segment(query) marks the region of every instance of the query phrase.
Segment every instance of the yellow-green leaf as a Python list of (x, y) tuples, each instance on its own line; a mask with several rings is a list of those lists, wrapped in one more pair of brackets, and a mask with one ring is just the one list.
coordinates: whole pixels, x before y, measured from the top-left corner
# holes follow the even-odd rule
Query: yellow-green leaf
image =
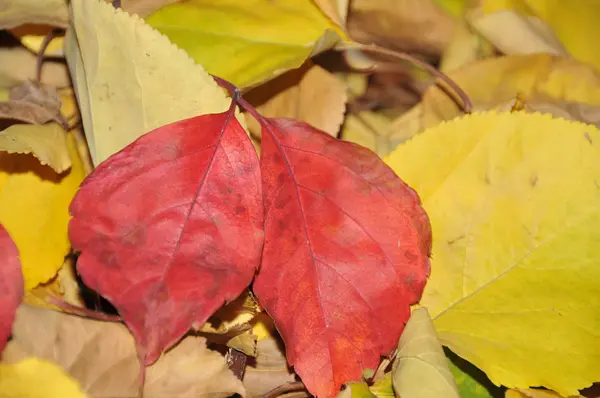
[(25, 282), (25, 289), (29, 290), (53, 277), (62, 265), (70, 247), (67, 231), (69, 216), (68, 207), (75, 193), (85, 176), (83, 165), (75, 148), (74, 137), (67, 135), (67, 145), (72, 165), (68, 171), (59, 175), (49, 167), (42, 165), (32, 154), (11, 154), (0, 151), (0, 223), (8, 230), (19, 250)]
[(200, 65), (196, 65), (186, 53), (169, 42), (166, 38), (137, 17), (131, 16), (121, 10), (115, 10), (111, 5), (99, 0), (72, 0), (71, 5), (72, 25), (67, 32), (66, 43), (66, 54), (81, 111), (84, 128), (93, 161), (96, 165), (144, 134), (160, 126), (201, 114), (223, 112), (228, 108), (230, 100)]
[(426, 308), (418, 308), (413, 311), (399, 340), (397, 355), (392, 368), (392, 379), (394, 390), (399, 397), (422, 398), (452, 397), (459, 398), (459, 393), (452, 374), (449, 369), (447, 360), (436, 334), (433, 323)]
[(34, 357), (30, 357), (14, 364), (6, 364), (0, 363), (0, 398), (87, 398), (88, 396), (81, 389), (77, 382), (68, 375), (57, 365), (49, 361), (40, 359)]
[(503, 114), (484, 113), (453, 120), (427, 130), (395, 150), (386, 160), (399, 176), (418, 191), (430, 218), (434, 235), (431, 276), (421, 302), (432, 313), (437, 333), (442, 343), (484, 371), (494, 383), (514, 387), (544, 386), (565, 395), (571, 395), (597, 380), (600, 361), (600, 286), (597, 282), (600, 277), (600, 131), (594, 126), (553, 118), (549, 115), (516, 112)]
[(149, 24), (168, 36), (173, 42), (185, 50), (210, 73), (230, 81), (241, 87), (247, 87), (274, 77), (288, 70), (299, 67), (308, 57), (330, 48), (344, 35), (338, 26), (326, 17), (311, 0), (288, 0), (275, 2), (270, 0), (190, 0), (185, 2), (173, 4), (159, 10), (146, 19)]

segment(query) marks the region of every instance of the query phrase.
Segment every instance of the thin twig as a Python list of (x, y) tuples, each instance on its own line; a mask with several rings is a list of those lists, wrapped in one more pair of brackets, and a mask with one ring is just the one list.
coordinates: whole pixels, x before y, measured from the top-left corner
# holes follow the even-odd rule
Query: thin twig
[(471, 113), (472, 109), (472, 102), (464, 90), (455, 82), (445, 74), (427, 63), (407, 53), (399, 52), (378, 46), (373, 44), (369, 45), (351, 42), (345, 42), (336, 46), (335, 49), (340, 50), (356, 50), (384, 55), (410, 62), (424, 69), (447, 84), (458, 96), (462, 103), (462, 107), (465, 113)]
[(60, 308), (65, 312), (74, 315), (86, 317), (93, 319), (105, 321), (116, 322), (121, 322), (122, 320), (119, 316), (106, 314), (99, 312), (93, 311), (86, 308), (79, 307), (72, 304), (66, 302), (54, 296), (48, 296), (45, 301)]
[(54, 29), (46, 35), (41, 43), (40, 48), (37, 54), (36, 65), (36, 76), (35, 81), (39, 84), (41, 84), (41, 75), (45, 57), (45, 53), (51, 41), (56, 37), (62, 34), (63, 31), (60, 29)]
[(264, 394), (262, 398), (276, 398), (279, 396), (287, 393), (301, 391), (306, 389), (302, 381), (296, 381), (294, 382), (287, 383), (277, 387)]

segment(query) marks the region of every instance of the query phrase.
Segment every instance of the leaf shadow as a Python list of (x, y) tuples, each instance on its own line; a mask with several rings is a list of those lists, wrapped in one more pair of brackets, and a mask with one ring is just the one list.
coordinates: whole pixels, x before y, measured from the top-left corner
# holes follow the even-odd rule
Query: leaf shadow
[[(505, 387), (495, 385), (487, 376), (484, 372), (471, 363), (455, 354), (448, 347), (443, 347), (446, 357), (461, 371), (468, 377), (472, 379), (474, 383), (485, 389), (487, 392), (489, 397), (498, 398), (504, 398), (506, 389)], [(464, 390), (465, 386), (459, 383), (458, 385), (461, 397), (485, 397), (485, 394), (473, 394), (473, 391), (469, 390), (469, 391)]]

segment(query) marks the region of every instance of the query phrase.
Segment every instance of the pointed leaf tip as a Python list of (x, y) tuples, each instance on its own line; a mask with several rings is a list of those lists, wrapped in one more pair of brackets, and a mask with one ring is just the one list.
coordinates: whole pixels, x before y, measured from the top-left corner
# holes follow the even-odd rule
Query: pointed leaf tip
[(319, 397), (334, 397), (343, 383), (359, 379), (364, 368), (376, 368), (381, 355), (387, 355), (396, 344), (409, 314), (409, 306), (419, 300), (428, 274), (431, 233), (428, 219), (415, 192), (405, 184), (373, 152), (354, 144), (340, 141), (304, 123), (288, 119), (263, 119), (261, 166), (265, 207), (265, 244), (262, 264), (254, 285), (255, 293), (275, 322), (286, 343), (288, 359), (311, 393)]

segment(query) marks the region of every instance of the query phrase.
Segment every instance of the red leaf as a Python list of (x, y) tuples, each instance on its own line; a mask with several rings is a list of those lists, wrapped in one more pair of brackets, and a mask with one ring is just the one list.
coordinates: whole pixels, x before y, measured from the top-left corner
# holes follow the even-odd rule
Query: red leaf
[(388, 355), (395, 346), (409, 315), (409, 306), (420, 299), (429, 270), (431, 235), (429, 222), (416, 193), (399, 179), (374, 153), (357, 145), (337, 140), (305, 124), (291, 120), (261, 118), (263, 126), (261, 160), (265, 213), (265, 242), (262, 265), (255, 281), (254, 290), (261, 303), (273, 318), (286, 344), (288, 360), (312, 394), (322, 398), (335, 396), (344, 382), (360, 379), (363, 369), (376, 367), (382, 355)]
[(18, 249), (4, 227), (0, 224), (0, 352), (3, 350), (10, 335), (12, 330), (12, 326), (17, 308), (20, 304), (24, 293), (24, 283), (19, 256)]
[(191, 327), (199, 327), (226, 301), (232, 300), (248, 286), (259, 263), (263, 239), (263, 213), (258, 158), (249, 138), (230, 110), (226, 113), (200, 116), (161, 127), (145, 135), (105, 161), (86, 179), (71, 205), (70, 237), (74, 247), (82, 251), (78, 264), (78, 270), (86, 284), (107, 298), (116, 308), (136, 338), (140, 355), (146, 365), (153, 363), (163, 351), (175, 344)]

